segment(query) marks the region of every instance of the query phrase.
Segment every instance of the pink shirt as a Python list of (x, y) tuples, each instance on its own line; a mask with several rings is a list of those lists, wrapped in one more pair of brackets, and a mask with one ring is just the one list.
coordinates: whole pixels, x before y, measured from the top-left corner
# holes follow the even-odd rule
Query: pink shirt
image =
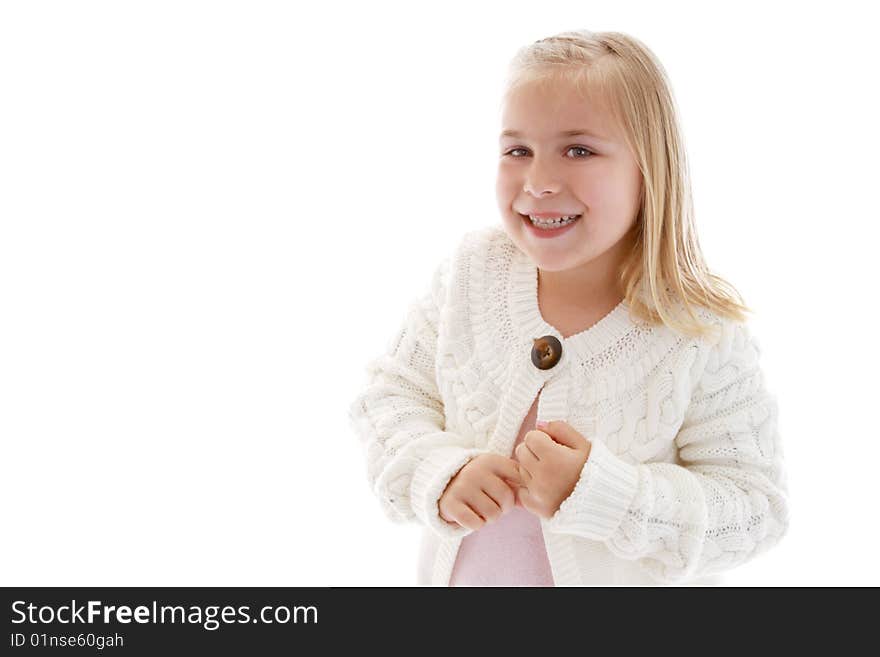
[[(548, 559), (539, 518), (526, 509), (516, 506), (497, 520), (466, 536), (462, 539), (448, 586), (554, 586), (551, 569)], [(526, 433), (536, 427), (537, 396), (520, 428), (514, 448), (522, 441)], [(516, 459), (515, 452), (510, 457)]]

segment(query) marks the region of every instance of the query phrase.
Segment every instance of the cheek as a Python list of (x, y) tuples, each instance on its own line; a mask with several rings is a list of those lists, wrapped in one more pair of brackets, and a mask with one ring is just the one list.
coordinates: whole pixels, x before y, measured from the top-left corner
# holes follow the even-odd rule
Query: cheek
[(579, 189), (578, 197), (589, 210), (586, 216), (589, 220), (588, 224), (595, 230), (601, 231), (609, 229), (613, 230), (613, 224), (618, 223), (617, 217), (621, 217), (630, 214), (631, 198), (631, 192), (619, 186), (609, 184), (605, 185), (592, 183)]
[(595, 169), (588, 177), (580, 178), (572, 184), (577, 198), (590, 209), (600, 209), (606, 204), (609, 196), (613, 195), (607, 174)]
[(508, 178), (499, 177), (496, 182), (496, 194), (497, 206), (506, 221), (512, 224), (519, 218), (514, 209), (515, 204), (520, 195), (520, 188)]
[(502, 168), (497, 172), (496, 183), (496, 193), (499, 199), (515, 197), (517, 187), (517, 183), (514, 176)]

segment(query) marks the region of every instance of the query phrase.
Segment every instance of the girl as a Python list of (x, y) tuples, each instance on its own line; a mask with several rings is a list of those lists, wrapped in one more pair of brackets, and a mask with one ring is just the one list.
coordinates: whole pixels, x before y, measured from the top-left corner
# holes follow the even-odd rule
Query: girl
[(350, 418), (365, 447), (368, 479), (390, 518), (423, 525), (419, 583), (442, 585), (718, 584), (719, 575), (776, 545), (789, 528), (789, 508), (775, 396), (767, 391), (759, 364), (760, 346), (747, 327), (741, 296), (705, 266), (694, 227), (685, 154), (672, 94), (663, 68), (646, 46), (627, 34), (572, 31), (541, 40), (521, 50), (513, 60), (503, 99), (496, 193), (503, 224), (470, 231), (435, 271), (429, 291), (413, 306), (385, 353), (367, 365), (368, 383), (350, 406)]

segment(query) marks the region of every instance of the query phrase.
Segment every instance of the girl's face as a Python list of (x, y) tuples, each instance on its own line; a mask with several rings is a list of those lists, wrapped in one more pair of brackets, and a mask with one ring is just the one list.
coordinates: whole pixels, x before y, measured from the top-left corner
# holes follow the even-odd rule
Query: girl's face
[[(641, 173), (611, 117), (599, 103), (591, 103), (578, 96), (573, 82), (555, 80), (550, 86), (529, 82), (512, 93), (503, 106), (496, 193), (505, 228), (512, 239), (540, 268), (549, 271), (562, 271), (582, 266), (588, 268), (604, 254), (609, 271), (620, 258), (623, 238), (633, 225), (639, 211), (642, 179)], [(539, 231), (525, 214), (582, 215), (565, 230), (554, 236)]]

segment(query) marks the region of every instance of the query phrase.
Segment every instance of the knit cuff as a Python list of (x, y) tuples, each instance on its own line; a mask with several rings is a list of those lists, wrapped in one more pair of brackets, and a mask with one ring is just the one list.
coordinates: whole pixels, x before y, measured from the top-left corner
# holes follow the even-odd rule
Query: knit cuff
[(470, 459), (479, 454), (486, 453), (484, 449), (453, 446), (444, 446), (432, 449), (414, 472), (411, 484), (410, 497), (413, 511), (420, 520), (442, 538), (456, 538), (465, 536), (474, 530), (448, 522), (439, 516), (438, 502), (448, 483), (453, 477)]
[(572, 534), (590, 539), (603, 541), (611, 537), (619, 527), (637, 491), (638, 477), (638, 467), (630, 464), (618, 457), (602, 441), (592, 441), (590, 453), (573, 491), (560, 505), (559, 510), (546, 522), (546, 528), (553, 533)]

